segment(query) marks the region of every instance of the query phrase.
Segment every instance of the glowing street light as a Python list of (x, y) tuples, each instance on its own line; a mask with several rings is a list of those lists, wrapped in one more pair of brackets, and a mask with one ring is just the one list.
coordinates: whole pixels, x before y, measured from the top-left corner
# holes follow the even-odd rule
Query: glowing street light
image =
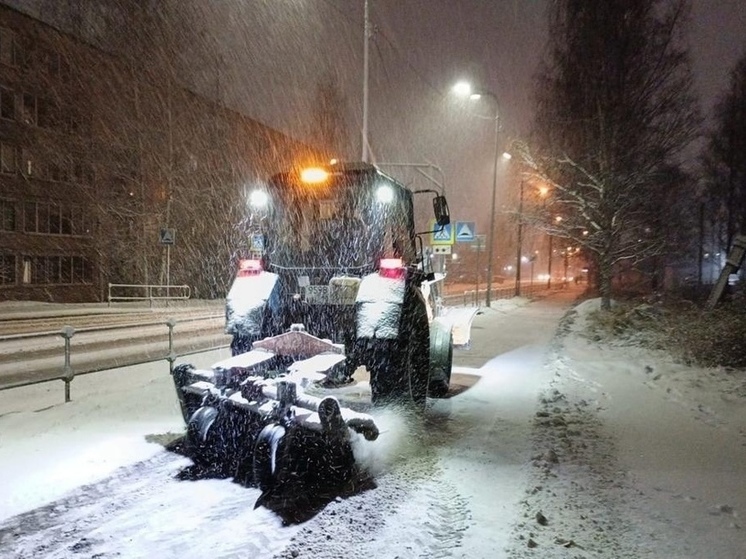
[[(471, 100), (475, 101), (481, 99), (482, 96), (488, 96), (494, 101), (495, 107), (495, 111), (493, 119), (495, 124), (494, 160), (493, 179), (491, 199), (490, 228), (488, 238), (488, 244), (487, 248), (488, 254), (487, 281), (486, 298), (485, 302), (488, 308), (491, 304), (492, 274), (494, 255), (495, 206), (496, 202), (497, 179), (499, 152), (500, 109), (497, 97), (494, 93), (487, 91), (475, 92), (469, 82), (461, 81), (454, 85), (452, 89), (455, 94), (461, 97), (467, 97)], [(510, 154), (507, 154), (506, 160), (510, 158)], [(479, 296), (477, 292), (477, 301)]]

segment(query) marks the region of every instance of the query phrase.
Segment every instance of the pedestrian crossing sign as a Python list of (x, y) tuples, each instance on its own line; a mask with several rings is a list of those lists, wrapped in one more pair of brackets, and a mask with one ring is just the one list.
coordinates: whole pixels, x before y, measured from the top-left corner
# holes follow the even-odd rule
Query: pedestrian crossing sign
[(433, 219), (430, 224), (431, 234), (431, 245), (450, 245), (454, 244), (454, 227), (450, 224), (443, 226), (438, 226), (436, 222)]

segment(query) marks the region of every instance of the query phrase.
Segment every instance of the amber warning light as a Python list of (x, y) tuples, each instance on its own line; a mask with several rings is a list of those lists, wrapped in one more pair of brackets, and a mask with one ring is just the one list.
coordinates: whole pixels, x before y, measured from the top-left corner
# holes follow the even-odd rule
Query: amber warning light
[(308, 184), (312, 184), (321, 183), (326, 181), (328, 177), (328, 172), (321, 168), (306, 168), (301, 171), (301, 181)]

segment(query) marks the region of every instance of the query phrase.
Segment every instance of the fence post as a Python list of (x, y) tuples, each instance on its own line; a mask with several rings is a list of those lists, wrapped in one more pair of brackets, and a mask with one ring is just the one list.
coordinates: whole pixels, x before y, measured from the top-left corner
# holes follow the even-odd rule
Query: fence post
[(172, 318), (167, 320), (166, 324), (169, 330), (168, 337), (168, 348), (169, 352), (166, 358), (169, 363), (169, 371), (172, 375), (173, 371), (173, 365), (177, 357), (174, 351), (173, 344), (173, 330), (176, 324), (176, 320)]
[(65, 393), (65, 403), (69, 403), (71, 401), (70, 394), (70, 384), (74, 377), (74, 371), (70, 364), (71, 350), (70, 340), (75, 333), (74, 327), (69, 326), (65, 326), (59, 334), (65, 339), (64, 360), (62, 379), (65, 385), (64, 391)]

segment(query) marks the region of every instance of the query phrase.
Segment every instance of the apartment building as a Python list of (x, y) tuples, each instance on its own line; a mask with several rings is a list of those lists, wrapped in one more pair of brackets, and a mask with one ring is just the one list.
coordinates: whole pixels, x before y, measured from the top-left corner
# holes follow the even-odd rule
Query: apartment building
[[(222, 107), (181, 87), (177, 78), (146, 62), (113, 56), (13, 9), (0, 5), (0, 300), (30, 300), (56, 302), (102, 301), (106, 298), (108, 284), (183, 284), (191, 286), (194, 297), (220, 297), (234, 274), (229, 263), (242, 245), (243, 195), (251, 183), (296, 162), (319, 158), (313, 149), (240, 113)], [(163, 227), (176, 232), (176, 244), (166, 249), (158, 240)]]

